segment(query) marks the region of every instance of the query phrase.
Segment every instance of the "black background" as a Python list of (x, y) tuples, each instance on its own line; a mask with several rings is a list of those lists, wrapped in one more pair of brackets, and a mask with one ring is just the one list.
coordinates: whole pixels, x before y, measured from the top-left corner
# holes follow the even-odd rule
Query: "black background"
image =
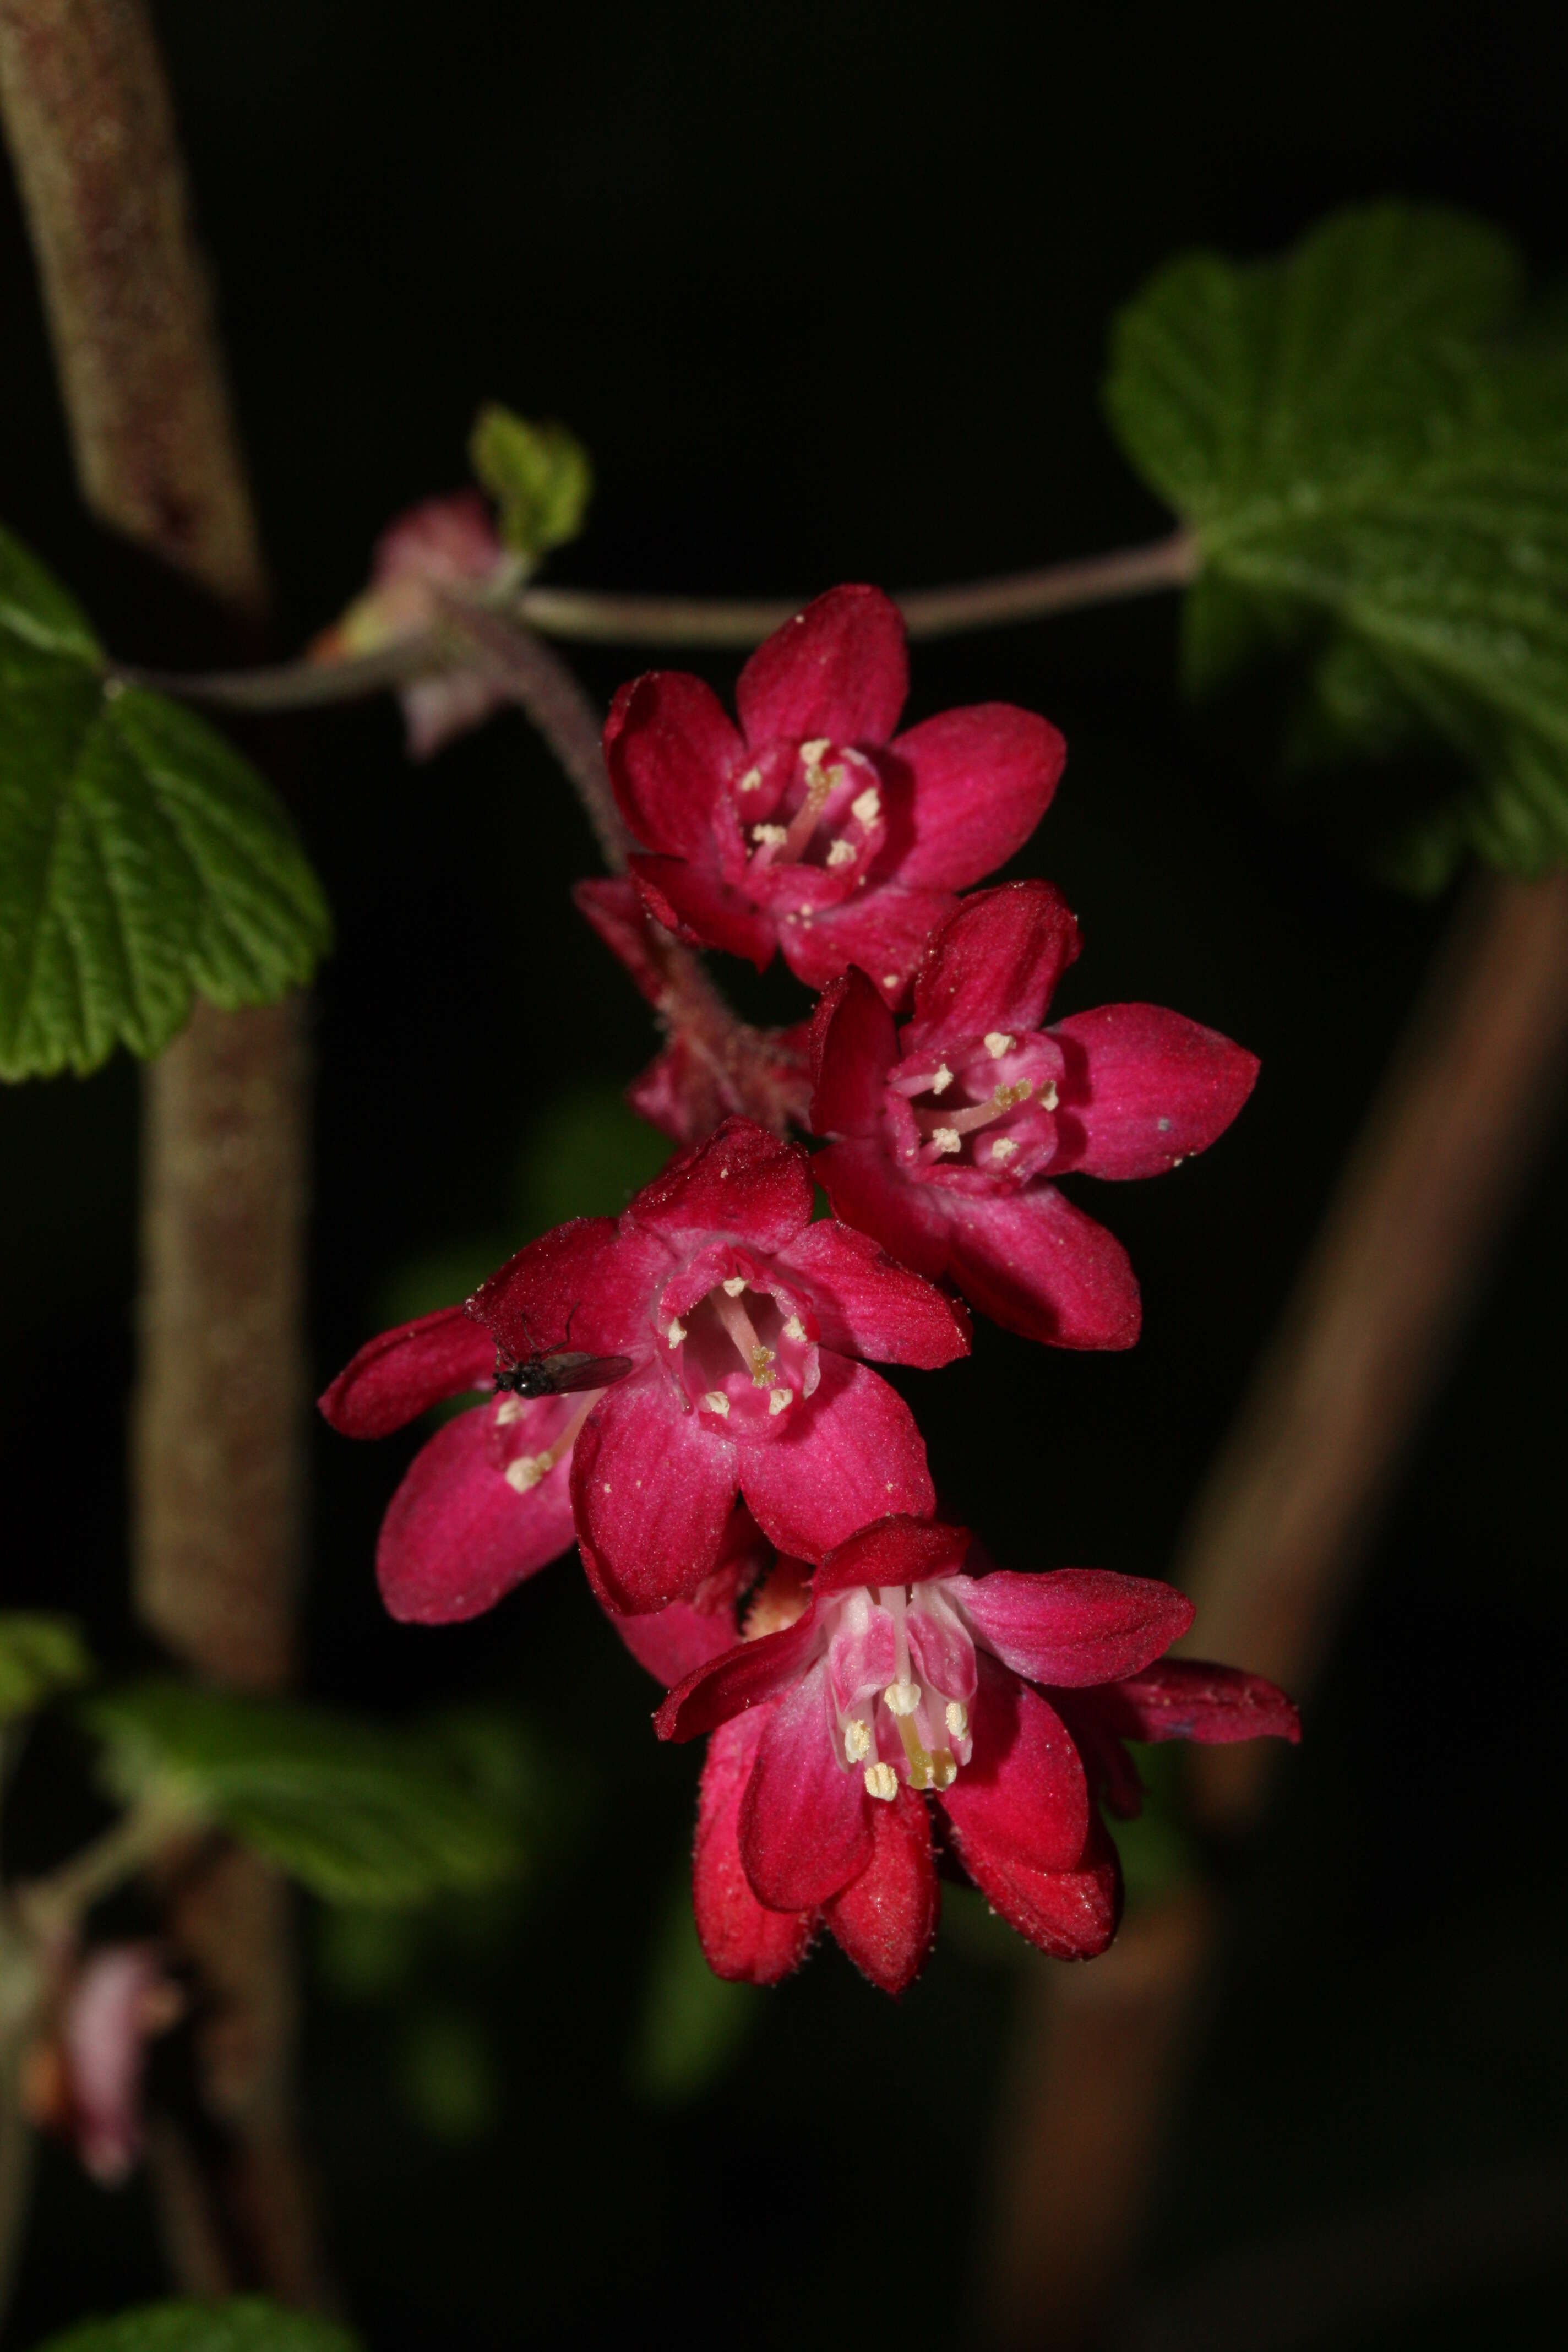
[[(923, 585), (1152, 537), (1164, 524), (1110, 444), (1097, 394), (1110, 311), (1178, 247), (1269, 252), (1338, 202), (1394, 192), (1467, 203), (1514, 231), (1543, 280), (1563, 266), (1562, 20), (1443, 0), (1306, 7), (882, 5), (521, 7), (480, 0), (165, 0), (160, 8), (289, 643), (324, 624), (359, 585), (374, 534), (400, 504), (461, 479), (466, 427), (483, 396), (571, 421), (599, 469), (592, 526), (555, 576), (608, 586), (808, 593), (842, 577)], [(395, 2021), (321, 1992), (310, 2016), (311, 2088), (336, 2255), (374, 2345), (591, 2343), (616, 2330), (779, 2347), (910, 2316), (921, 2342), (963, 2331), (986, 2225), (992, 2116), (1015, 1979), (953, 1935), (900, 2010), (827, 1954), (763, 2006), (733, 2071), (685, 2105), (640, 2094), (631, 2061), (649, 1947), (686, 1852), (695, 1759), (654, 1747), (639, 1678), (563, 1563), (474, 1628), (437, 1635), (388, 1625), (369, 1578), (375, 1524), (406, 1447), (352, 1449), (321, 1433), (310, 1684), (379, 1707), (466, 1691), (518, 1697), (559, 1758), (563, 1832), (510, 1932), (426, 1957), (429, 1997), (483, 2023), (502, 2086), (489, 2132), (433, 2137), (395, 2094)], [(1152, 2289), (1279, 2231), (1568, 2158), (1559, 1692), (1564, 1670), (1559, 1349), (1568, 1282), (1559, 1152), (1516, 1229), (1357, 1600), (1248, 1890), (1240, 1941), (1161, 2191), (1145, 2266)], [(1173, 605), (1162, 601), (918, 650), (912, 714), (987, 698), (1045, 709), (1069, 738), (1065, 785), (1017, 871), (1049, 873), (1083, 917), (1087, 945), (1063, 1005), (1148, 997), (1218, 1025), (1264, 1056), (1258, 1097), (1223, 1147), (1159, 1184), (1082, 1196), (1130, 1244), (1145, 1286), (1146, 1338), (1130, 1358), (1054, 1358), (983, 1329), (971, 1364), (910, 1384), (946, 1496), (1009, 1562), (1160, 1571), (1447, 915), (1370, 890), (1259, 808), (1259, 739), (1175, 698)], [(375, 707), (289, 728), (282, 767), (340, 926), (315, 1011), (320, 1104), (312, 1337), (323, 1381), (384, 1317), (400, 1271), (514, 1229), (518, 1156), (564, 1090), (628, 1078), (651, 1048), (639, 1004), (573, 914), (565, 885), (594, 866), (588, 832), (544, 754), (510, 720), (419, 771), (404, 763), (394, 712)], [(123, 1416), (130, 1376), (136, 1081), (123, 1066), (0, 1098), (0, 1499), (5, 1597), (79, 1609), (106, 1645), (123, 1644)], [(0, 514), (79, 587), (124, 653), (166, 654), (159, 617), (76, 509), (25, 241), (11, 194), (0, 195)], [(143, 2194), (89, 2189), (61, 2155), (47, 2162), (16, 2337), (158, 2286)], [(1436, 2308), (1414, 2300), (1335, 2343), (1548, 2342), (1556, 2284), (1541, 2265)], [(583, 672), (604, 697), (638, 657), (594, 653)], [(776, 977), (747, 1001), (795, 1009)]]

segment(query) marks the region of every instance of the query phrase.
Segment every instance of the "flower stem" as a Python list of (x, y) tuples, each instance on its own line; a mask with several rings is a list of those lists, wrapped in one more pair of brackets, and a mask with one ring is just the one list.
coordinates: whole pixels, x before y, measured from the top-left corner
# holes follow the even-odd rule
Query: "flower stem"
[[(1200, 569), (1196, 542), (1186, 531), (1179, 531), (1149, 545), (968, 583), (902, 593), (897, 599), (911, 637), (931, 638), (1051, 615), (1190, 583)], [(569, 640), (693, 649), (749, 649), (791, 618), (805, 599), (710, 599), (540, 587), (524, 589), (506, 609), (453, 606), (467, 616), (484, 611), (504, 625)], [(362, 698), (455, 665), (452, 635), (441, 630), (342, 663), (300, 662), (236, 672), (172, 673), (115, 666), (115, 677), (210, 705), (256, 711), (304, 709)]]
[[(136, 1599), (143, 1621), (208, 1678), (264, 1687), (282, 1680), (291, 1661), (302, 1478), (302, 1297), (305, 1069), (297, 1003), (228, 1014), (205, 1005), (144, 1077), (143, 1283), (134, 1468)], [(0, 106), (41, 278), (79, 486), (93, 513), (212, 594), (243, 640), (266, 601), (266, 577), (233, 422), (166, 80), (144, 0), (0, 0)], [(167, 1926), (201, 1973), (209, 1995), (200, 2048), (204, 2096), (233, 2143), (226, 2180), (207, 2191), (245, 2209), (247, 2241), (259, 2249), (255, 2283), (289, 2300), (320, 2300), (321, 2263), (309, 2246), (287, 2263), (268, 2263), (268, 2245), (285, 2242), (306, 2198), (289, 2117), (294, 2011), (284, 1888), (258, 1860), (243, 1855), (207, 1875), (208, 1897), (184, 1887)], [(288, 2227), (271, 2228), (269, 2214), (287, 2206)]]
[[(1197, 1604), (1194, 1630), (1184, 1647), (1268, 1674), (1300, 1698), (1309, 1693), (1403, 1463), (1463, 1331), (1509, 1218), (1537, 1163), (1568, 1059), (1568, 875), (1528, 884), (1485, 876), (1471, 887), (1400, 1043), (1249, 1391), (1199, 1496), (1172, 1575)], [(1191, 2061), (1226, 1924), (1225, 1910), (1191, 1885), (1133, 1916), (1110, 1956), (1081, 1971), (1040, 1971), (1023, 1995), (1016, 2074), (1033, 2085), (1003, 2126), (996, 2240), (989, 2267), (993, 2339), (1003, 2347), (1070, 2348), (1098, 2339), (1110, 2297), (1124, 2283), (1171, 2106)], [(1267, 1794), (1271, 1742), (1192, 1750), (1187, 1759), (1199, 1817), (1220, 1836), (1250, 1828)], [(1058, 2218), (1089, 2214), (1095, 2226), (1078, 2231)]]

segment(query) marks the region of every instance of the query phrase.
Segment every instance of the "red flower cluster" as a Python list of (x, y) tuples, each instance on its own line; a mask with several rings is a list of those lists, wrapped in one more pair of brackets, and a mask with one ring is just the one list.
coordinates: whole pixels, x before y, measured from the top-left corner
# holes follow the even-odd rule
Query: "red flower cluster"
[[(1121, 1244), (1058, 1191), (1058, 1177), (1155, 1175), (1212, 1143), (1237, 1115), (1257, 1076), (1254, 1057), (1210, 1030), (1154, 1006), (1115, 1005), (1043, 1026), (1055, 984), (1079, 950), (1076, 920), (1050, 885), (1026, 881), (958, 897), (1025, 841), (1047, 804), (1063, 764), (1062, 740), (1045, 720), (999, 704), (950, 713), (895, 736), (908, 677), (898, 612), (877, 590), (847, 587), (820, 599), (760, 649), (740, 677), (737, 728), (700, 680), (668, 672), (637, 679), (616, 698), (605, 746), (618, 803), (642, 847), (626, 883), (584, 886), (579, 903), (670, 1024), (669, 1043), (634, 1098), (687, 1146), (617, 1218), (576, 1219), (525, 1246), (467, 1302), (372, 1340), (321, 1399), (334, 1428), (381, 1436), (447, 1397), (485, 1391), (417, 1454), (383, 1522), (377, 1571), (391, 1612), (423, 1623), (472, 1617), (571, 1545), (627, 1645), (671, 1690), (655, 1722), (667, 1739), (711, 1734), (700, 1808), (694, 1893), (702, 1943), (718, 1973), (772, 1982), (795, 1965), (824, 1924), (873, 1981), (896, 1992), (913, 1978), (935, 1930), (939, 1851), (1036, 1945), (1068, 1958), (1102, 1950), (1117, 1924), (1119, 1866), (1098, 1809), (1135, 1812), (1139, 1788), (1123, 1740), (1299, 1736), (1294, 1709), (1271, 1685), (1233, 1670), (1163, 1659), (1193, 1612), (1169, 1586), (1092, 1570), (986, 1574), (966, 1531), (942, 1525), (914, 1414), (869, 1361), (934, 1370), (970, 1351), (964, 1299), (1025, 1336), (1066, 1348), (1127, 1347), (1139, 1333), (1139, 1287)], [(668, 1011), (658, 928), (765, 963), (774, 950), (823, 993), (809, 1033), (816, 1154), (726, 1108), (732, 1076)], [(802, 1115), (805, 1028), (753, 1039), (751, 1102)], [(836, 1213), (813, 1221), (814, 1180)]]

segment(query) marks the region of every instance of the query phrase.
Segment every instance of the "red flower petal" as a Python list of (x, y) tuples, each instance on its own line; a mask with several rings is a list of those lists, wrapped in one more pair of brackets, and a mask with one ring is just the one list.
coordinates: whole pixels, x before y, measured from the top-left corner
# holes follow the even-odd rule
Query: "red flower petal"
[(941, 1187), (905, 1181), (894, 1169), (879, 1139), (834, 1143), (812, 1157), (812, 1172), (826, 1192), (836, 1215), (847, 1223), (873, 1235), (895, 1259), (931, 1280), (946, 1272), (951, 1253), (950, 1219)]
[(838, 1762), (831, 1734), (825, 1664), (819, 1664), (769, 1708), (759, 1741), (757, 1758), (740, 1811), (739, 1835), (742, 1863), (754, 1894), (770, 1908), (787, 1911), (814, 1910), (856, 1877), (870, 1860), (874, 1838), (868, 1816), (871, 1805), (859, 1770)]
[(867, 1868), (824, 1907), (826, 1924), (847, 1955), (871, 1982), (894, 1996), (900, 1994), (917, 1975), (934, 1940), (940, 1907), (940, 1893), (932, 1857), (931, 1827), (927, 1806), (907, 1788), (901, 1787), (893, 1802), (875, 1801), (870, 1808), (874, 1851)]
[(644, 999), (657, 1005), (668, 984), (665, 968), (649, 946), (649, 919), (636, 884), (626, 877), (589, 878), (574, 885), (572, 895), (575, 905), (599, 938), (627, 971)]
[(483, 1284), (468, 1304), (468, 1311), (514, 1360), (568, 1349), (595, 1355), (646, 1354), (652, 1343), (651, 1306), (660, 1273), (668, 1270), (668, 1255), (652, 1235), (626, 1232), (610, 1217), (574, 1219), (527, 1244)]
[(966, 1582), (960, 1594), (961, 1605), (991, 1650), (1007, 1666), (1031, 1681), (1067, 1687), (1106, 1683), (1138, 1672), (1158, 1657), (1190, 1627), (1194, 1612), (1187, 1598), (1162, 1580), (1101, 1571), (1070, 1569), (1033, 1575), (1000, 1570)]
[(495, 1346), (489, 1333), (473, 1323), (461, 1305), (437, 1311), (379, 1335), (361, 1349), (319, 1400), (319, 1408), (332, 1428), (348, 1436), (370, 1439), (388, 1435), (437, 1402), (490, 1383), (495, 1369)]
[(789, 1626), (754, 1640), (738, 1642), (710, 1664), (696, 1667), (673, 1687), (653, 1718), (658, 1738), (681, 1742), (700, 1736), (737, 1715), (764, 1706), (797, 1683), (807, 1670), (817, 1641), (813, 1611)]
[(668, 1236), (735, 1234), (762, 1253), (780, 1251), (810, 1222), (815, 1192), (806, 1153), (752, 1121), (731, 1117), (712, 1134), (677, 1157), (662, 1173), (633, 1198), (626, 1215), (632, 1223)]
[(744, 1497), (768, 1538), (791, 1557), (816, 1560), (870, 1520), (896, 1512), (927, 1517), (935, 1505), (924, 1449), (913, 1415), (896, 1391), (868, 1369), (824, 1349), (819, 1389), (805, 1405), (795, 1407), (795, 1426), (765, 1442), (735, 1449)]
[(918, 1583), (960, 1572), (973, 1543), (969, 1529), (899, 1514), (860, 1529), (826, 1556), (814, 1579), (814, 1593), (819, 1597), (851, 1587)]
[(891, 1260), (871, 1237), (831, 1220), (814, 1223), (774, 1259), (775, 1265), (790, 1276), (800, 1276), (817, 1319), (821, 1345), (839, 1354), (935, 1370), (970, 1352), (970, 1322), (964, 1308), (930, 1283)]
[(1037, 1871), (996, 1851), (982, 1847), (972, 1851), (955, 1829), (954, 1841), (967, 1871), (998, 1913), (1028, 1941), (1055, 1958), (1081, 1959), (1096, 1957), (1112, 1942), (1121, 1914), (1121, 1886), (1120, 1865), (1114, 1846), (1096, 1815), (1091, 1817), (1084, 1852), (1076, 1868), (1059, 1872)]
[(678, 1601), (650, 1613), (626, 1615), (615, 1610), (608, 1612), (616, 1632), (635, 1659), (668, 1689), (727, 1653), (736, 1640), (732, 1612), (701, 1610), (689, 1602)]
[(871, 887), (837, 906), (817, 910), (810, 922), (785, 919), (779, 927), (779, 945), (789, 968), (808, 986), (820, 989), (855, 965), (866, 971), (889, 1004), (898, 1007), (907, 997), (910, 982), (934, 933), (954, 913), (958, 903), (952, 893), (906, 887), (895, 881)]
[(1083, 1851), (1090, 1817), (1087, 1780), (1076, 1748), (1056, 1710), (1015, 1675), (982, 1651), (977, 1659), (979, 1680), (973, 1713), (973, 1748), (971, 1761), (942, 1796), (964, 1864), (978, 1877), (977, 1862), (995, 1861), (1046, 1872), (1075, 1869)]
[(823, 1136), (877, 1136), (879, 1132), (886, 1077), (899, 1059), (897, 1028), (882, 996), (858, 968), (832, 982), (821, 998), (811, 1024), (811, 1050), (815, 1088), (811, 1112), (812, 1132)]
[[(428, 1624), (460, 1622), (484, 1612), (514, 1586), (566, 1551), (573, 1540), (574, 1527), (565, 1460), (526, 1494), (511, 1487), (489, 1448), (490, 1407), (462, 1413), (441, 1428), (417, 1454), (387, 1508), (377, 1543), (376, 1569), (383, 1599), (391, 1615), (401, 1621)], [(578, 1400), (545, 1398), (524, 1408), (537, 1425), (537, 1450), (544, 1451), (562, 1429)]]
[(1040, 880), (1003, 885), (967, 898), (931, 942), (914, 981), (915, 1018), (904, 1034), (904, 1054), (925, 1050), (927, 1042), (948, 1036), (975, 1037), (994, 1029), (1019, 1033), (1038, 1029), (1058, 979), (1079, 951), (1077, 922), (1056, 887)]
[(995, 870), (1027, 840), (1049, 804), (1065, 762), (1066, 745), (1058, 730), (1043, 718), (1006, 704), (986, 704), (945, 711), (898, 738), (889, 749), (912, 774), (914, 842), (900, 862), (900, 882), (963, 890)]
[(948, 1273), (971, 1303), (1004, 1327), (1049, 1345), (1080, 1349), (1121, 1349), (1134, 1344), (1142, 1323), (1138, 1283), (1121, 1244), (1047, 1182), (1017, 1192), (968, 1197), (950, 1226)]
[(1140, 1003), (1104, 1006), (1069, 1018), (1050, 1031), (1067, 1056), (1058, 1123), (1059, 1144), (1053, 1173), (1074, 1168), (1102, 1178), (1121, 1180), (1158, 1175), (1212, 1144), (1235, 1118), (1252, 1090), (1259, 1066), (1256, 1057), (1221, 1034), (1169, 1010)]
[(823, 738), (838, 746), (880, 746), (889, 740), (908, 693), (908, 663), (903, 623), (897, 608), (882, 592), (871, 586), (846, 584), (819, 597), (763, 644), (746, 663), (737, 685), (737, 708), (747, 741), (755, 750), (779, 739), (795, 741)]
[(760, 971), (771, 961), (776, 943), (773, 922), (736, 889), (700, 866), (674, 856), (637, 855), (629, 860), (638, 890), (652, 918), (689, 942), (711, 947), (751, 961)]
[(744, 751), (741, 739), (713, 691), (700, 678), (680, 672), (654, 672), (634, 680), (617, 694), (604, 734), (605, 753), (617, 803), (636, 838), (647, 849), (711, 863), (715, 856), (711, 819), (715, 799)]
[(701, 1775), (693, 1868), (693, 1903), (698, 1935), (710, 1966), (720, 1978), (764, 1984), (776, 1983), (800, 1965), (811, 1943), (815, 1918), (811, 1911), (790, 1912), (766, 1908), (757, 1900), (744, 1874), (739, 1846), (739, 1815), (766, 1717), (760, 1714), (722, 1725), (712, 1736)]
[(661, 1609), (685, 1593), (713, 1568), (736, 1495), (735, 1448), (700, 1426), (696, 1414), (683, 1412), (657, 1369), (629, 1378), (607, 1391), (586, 1420), (572, 1452), (572, 1505), (579, 1532), (594, 1552), (600, 1580), (612, 1605), (625, 1614)]
[(1283, 1692), (1261, 1676), (1201, 1661), (1164, 1659), (1089, 1695), (1096, 1714), (1117, 1736), (1152, 1743), (1184, 1738), (1201, 1744), (1226, 1744), (1259, 1737), (1282, 1737), (1295, 1745), (1301, 1738), (1299, 1712)]

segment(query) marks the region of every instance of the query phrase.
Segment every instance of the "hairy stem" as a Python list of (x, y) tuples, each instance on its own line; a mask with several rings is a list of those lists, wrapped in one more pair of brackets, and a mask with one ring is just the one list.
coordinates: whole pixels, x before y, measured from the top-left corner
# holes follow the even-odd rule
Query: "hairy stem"
[[(141, 1614), (177, 1654), (210, 1678), (263, 1688), (283, 1680), (292, 1657), (305, 1397), (300, 1317), (304, 1201), (305, 1071), (297, 1004), (226, 1015), (204, 1005), (144, 1080), (142, 1352), (134, 1433), (136, 1588)], [(166, 82), (143, 0), (0, 0), (0, 107), (37, 254), (81, 490), (91, 510), (240, 614), (255, 614), (266, 600), (265, 572), (230, 410)], [(320, 2260), (271, 2261), (272, 2239), (293, 2241), (306, 2200), (291, 2144), (292, 1998), (285, 1889), (260, 1863), (241, 1856), (181, 1893), (169, 1920), (210, 1993), (202, 2028), (204, 2089), (233, 2147), (233, 2177), (218, 2193), (243, 2206), (256, 2282), (299, 2300), (320, 2294)], [(289, 2209), (274, 2231), (261, 2210), (269, 2199)]]
[[(1187, 584), (1198, 575), (1196, 541), (1181, 531), (1150, 545), (970, 583), (902, 593), (896, 598), (911, 637), (931, 638), (1049, 615)], [(625, 643), (675, 648), (748, 649), (790, 619), (805, 601), (685, 598), (540, 587), (525, 589), (494, 618), (541, 635), (582, 642)], [(256, 711), (305, 709), (364, 697), (453, 665), (463, 646), (458, 632), (436, 631), (342, 663), (300, 662), (235, 672), (171, 673), (117, 667), (116, 676), (212, 706)], [(479, 608), (453, 604), (467, 617)]]
[(21, 2094), (22, 2050), (14, 2037), (0, 2045), (0, 2334), (4, 2330), (24, 2245), (31, 2190), (34, 2154), (32, 2127), (24, 2109)]
[[(1198, 1606), (1191, 1650), (1266, 1673), (1301, 1696), (1309, 1692), (1401, 1466), (1451, 1359), (1506, 1223), (1537, 1160), (1568, 1058), (1568, 875), (1533, 885), (1483, 877), (1463, 906), (1356, 1143), (1281, 1320), (1195, 1506), (1173, 1572)], [(1132, 1917), (1110, 1958), (1072, 1977), (1043, 1973), (1025, 1997), (1016, 2071), (1036, 2087), (1013, 2110), (1001, 2151), (992, 2333), (1004, 2347), (1074, 2347), (1093, 2340), (1135, 2249), (1149, 2181), (1224, 1933), (1224, 1911), (1186, 1891)], [(1244, 1830), (1257, 1815), (1276, 1756), (1264, 1742), (1189, 1754), (1199, 1813), (1220, 1834)], [(1097, 2216), (1092, 2231), (1061, 2231), (1051, 2217), (1080, 2210)], [(1111, 2030), (1133, 1987), (1137, 2031)]]

